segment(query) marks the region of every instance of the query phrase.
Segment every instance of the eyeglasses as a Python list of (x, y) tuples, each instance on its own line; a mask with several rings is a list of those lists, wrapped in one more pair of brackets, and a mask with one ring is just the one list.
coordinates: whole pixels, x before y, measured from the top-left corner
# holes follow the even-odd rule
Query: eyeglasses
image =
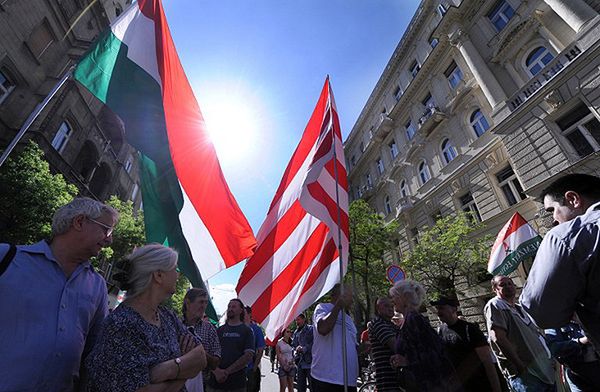
[(89, 221), (98, 225), (103, 228), (104, 233), (105, 237), (107, 237), (111, 236), (114, 230), (114, 228), (110, 226), (91, 218), (87, 217), (86, 217)]

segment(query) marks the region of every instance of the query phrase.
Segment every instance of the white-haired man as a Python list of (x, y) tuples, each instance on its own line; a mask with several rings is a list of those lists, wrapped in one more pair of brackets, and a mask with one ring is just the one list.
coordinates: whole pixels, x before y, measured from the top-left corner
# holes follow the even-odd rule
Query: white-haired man
[(41, 241), (35, 244), (15, 246), (0, 243), (0, 308), (3, 314), (0, 318), (0, 346), (2, 350), (0, 357), (0, 390), (13, 391), (71, 391), (77, 388), (81, 360), (89, 351), (99, 331), (100, 324), (108, 312), (106, 281), (90, 265), (89, 258), (98, 255), (101, 249), (111, 244), (113, 229), (118, 219), (118, 212), (111, 207), (89, 198), (77, 198), (57, 210), (53, 218), (51, 239)]

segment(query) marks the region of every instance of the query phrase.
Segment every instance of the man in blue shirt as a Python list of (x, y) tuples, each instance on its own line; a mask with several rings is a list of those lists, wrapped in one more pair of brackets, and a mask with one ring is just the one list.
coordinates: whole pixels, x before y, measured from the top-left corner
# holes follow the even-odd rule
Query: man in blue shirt
[(576, 312), (587, 337), (591, 339), (598, 352), (600, 344), (600, 269), (600, 178), (585, 174), (569, 174), (558, 179), (542, 192), (545, 211), (552, 213), (555, 227), (546, 234), (538, 250), (535, 260), (520, 298), (521, 304), (541, 328), (560, 328), (567, 324)]
[(103, 278), (95, 272), (88, 259), (98, 254), (102, 248), (111, 245), (113, 228), (118, 221), (118, 212), (112, 208), (90, 198), (76, 198), (70, 203), (58, 209), (53, 218), (51, 239), (31, 245), (17, 246), (14, 257), (4, 258), (10, 248), (5, 244), (0, 244), (0, 259), (9, 264), (0, 277), (0, 307), (3, 315), (0, 319), (0, 391), (72, 391), (77, 388), (81, 360), (90, 350), (99, 331), (100, 324), (109, 311), (106, 284)]
[(313, 326), (306, 323), (306, 316), (303, 314), (299, 314), (295, 321), (297, 326), (292, 339), (292, 346), (295, 347), (295, 356), (297, 367), (298, 392), (306, 392), (307, 384), (310, 388), (310, 371), (312, 360), (313, 330)]
[(254, 321), (252, 319), (252, 310), (250, 306), (245, 306), (245, 324), (252, 329), (254, 337), (254, 346), (255, 352), (253, 360), (248, 364), (247, 373), (247, 392), (257, 392), (260, 390), (261, 374), (260, 364), (263, 352), (266, 345), (263, 332), (259, 325)]

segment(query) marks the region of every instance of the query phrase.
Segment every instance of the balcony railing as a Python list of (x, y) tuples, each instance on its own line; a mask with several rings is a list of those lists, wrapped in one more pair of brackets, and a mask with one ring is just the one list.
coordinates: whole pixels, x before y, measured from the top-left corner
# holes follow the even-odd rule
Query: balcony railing
[(428, 135), (434, 129), (447, 117), (445, 113), (441, 111), (438, 107), (432, 106), (428, 106), (425, 110), (419, 121), (420, 131)]
[(553, 79), (571, 63), (583, 52), (578, 46), (574, 44), (563, 51), (555, 58), (550, 62), (521, 89), (509, 99), (508, 104), (510, 110), (514, 112), (516, 110), (545, 85)]
[(387, 136), (391, 130), (393, 125), (393, 121), (386, 113), (381, 113), (379, 120), (374, 130), (373, 134), (373, 138), (379, 141), (383, 140)]

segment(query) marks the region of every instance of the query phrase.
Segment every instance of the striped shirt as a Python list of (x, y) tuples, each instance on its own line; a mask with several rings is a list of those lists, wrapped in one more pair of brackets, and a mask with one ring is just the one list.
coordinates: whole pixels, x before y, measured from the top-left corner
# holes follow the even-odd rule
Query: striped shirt
[(368, 330), (369, 335), (369, 339), (371, 343), (371, 355), (375, 363), (377, 392), (390, 391), (400, 391), (399, 384), (396, 374), (396, 371), (391, 367), (390, 358), (394, 353), (386, 343), (388, 340), (392, 339), (395, 345), (397, 335), (399, 328), (389, 320), (386, 320), (380, 317), (376, 317), (371, 324)]

